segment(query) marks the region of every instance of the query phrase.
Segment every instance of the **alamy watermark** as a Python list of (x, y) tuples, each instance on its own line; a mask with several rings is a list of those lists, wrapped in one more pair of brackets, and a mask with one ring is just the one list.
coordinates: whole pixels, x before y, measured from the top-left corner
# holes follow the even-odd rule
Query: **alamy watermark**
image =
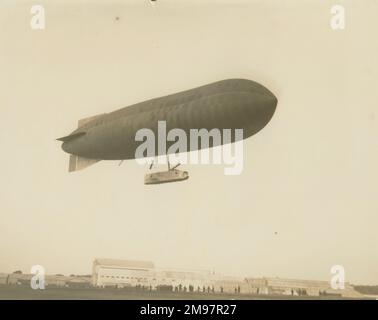
[(43, 6), (41, 5), (33, 5), (30, 10), (30, 12), (32, 15), (30, 22), (30, 27), (34, 30), (41, 30), (45, 29), (45, 10)]
[(330, 284), (332, 289), (336, 290), (340, 290), (345, 289), (345, 268), (341, 265), (333, 265), (330, 271), (333, 276), (331, 278)]
[[(158, 121), (158, 136), (156, 140), (155, 133), (151, 129), (145, 128), (140, 129), (136, 132), (135, 141), (142, 142), (137, 148), (135, 154), (135, 158), (138, 164), (144, 165), (151, 162), (156, 154), (161, 155), (168, 154), (171, 161), (183, 164), (225, 164), (224, 175), (241, 175), (243, 168), (244, 148), (243, 129), (234, 129), (234, 139), (232, 139), (232, 129), (222, 129), (214, 128), (210, 130), (204, 129), (189, 129), (189, 137), (187, 132), (179, 128), (172, 129), (167, 132), (167, 126), (165, 121)], [(166, 158), (161, 156), (156, 158), (159, 164), (166, 164)], [(167, 150), (167, 142), (171, 143)]]
[(333, 31), (334, 30), (344, 30), (345, 28), (345, 8), (341, 5), (333, 5), (330, 10), (331, 16), (330, 25)]
[(31, 288), (35, 290), (41, 289), (45, 289), (45, 270), (43, 266), (39, 265), (33, 265), (30, 272), (33, 274), (33, 275), (30, 282)]

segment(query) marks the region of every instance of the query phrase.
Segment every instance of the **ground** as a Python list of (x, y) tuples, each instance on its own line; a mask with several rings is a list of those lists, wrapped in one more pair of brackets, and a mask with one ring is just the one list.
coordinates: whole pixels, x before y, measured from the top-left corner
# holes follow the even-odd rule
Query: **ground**
[[(19, 286), (0, 286), (0, 300), (67, 300), (94, 300), (98, 299), (109, 300), (142, 300), (146, 299), (159, 300), (181, 299), (190, 300), (201, 300), (205, 299), (218, 300), (230, 300), (234, 299), (239, 300), (256, 300), (279, 299), (319, 299), (319, 297), (300, 297), (269, 295), (231, 294), (223, 293), (225, 294), (191, 293), (163, 292), (151, 291), (144, 291), (116, 289), (79, 288), (47, 288), (44, 290), (34, 290), (29, 287)], [(331, 297), (327, 296), (320, 299), (342, 299), (339, 297)]]

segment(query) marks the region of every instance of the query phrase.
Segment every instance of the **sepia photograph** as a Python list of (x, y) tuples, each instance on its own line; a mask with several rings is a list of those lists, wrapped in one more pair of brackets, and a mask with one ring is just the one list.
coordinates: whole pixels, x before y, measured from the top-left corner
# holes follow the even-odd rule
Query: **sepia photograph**
[[(231, 315), (239, 311), (239, 300), (378, 300), (378, 36), (378, 1), (258, 0), (1, 0), (0, 5), (0, 108), (1, 112), (0, 249), (0, 300), (138, 300), (141, 304), (136, 311), (140, 316)], [(168, 301), (198, 301), (180, 308)], [(160, 308), (152, 301), (163, 301)]]

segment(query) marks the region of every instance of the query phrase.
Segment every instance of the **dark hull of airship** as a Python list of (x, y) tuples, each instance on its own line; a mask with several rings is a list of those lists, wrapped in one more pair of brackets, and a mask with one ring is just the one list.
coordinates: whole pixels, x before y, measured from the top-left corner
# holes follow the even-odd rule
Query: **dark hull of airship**
[[(136, 148), (142, 143), (134, 140), (137, 131), (144, 128), (151, 129), (158, 139), (158, 121), (166, 121), (166, 130), (177, 128), (184, 130), (189, 138), (190, 129), (233, 129), (243, 129), (243, 139), (248, 138), (262, 129), (271, 119), (276, 109), (277, 99), (268, 89), (254, 81), (242, 79), (228, 79), (185, 91), (135, 104), (109, 113), (97, 116), (86, 122), (68, 136), (60, 139), (64, 141), (62, 149), (71, 154), (90, 159), (109, 160), (134, 159)], [(160, 152), (156, 146), (154, 155), (166, 154), (166, 151)], [(188, 151), (192, 151), (188, 142)], [(167, 142), (167, 150), (171, 144)]]

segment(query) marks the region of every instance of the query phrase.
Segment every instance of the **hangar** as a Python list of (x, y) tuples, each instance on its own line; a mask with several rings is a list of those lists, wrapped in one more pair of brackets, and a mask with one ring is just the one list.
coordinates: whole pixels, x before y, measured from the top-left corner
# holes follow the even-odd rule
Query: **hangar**
[(149, 285), (154, 273), (154, 263), (149, 261), (124, 260), (112, 259), (95, 259), (93, 263), (92, 276), (92, 282), (93, 286), (102, 287), (107, 287), (111, 286), (120, 288), (130, 286), (145, 285)]

